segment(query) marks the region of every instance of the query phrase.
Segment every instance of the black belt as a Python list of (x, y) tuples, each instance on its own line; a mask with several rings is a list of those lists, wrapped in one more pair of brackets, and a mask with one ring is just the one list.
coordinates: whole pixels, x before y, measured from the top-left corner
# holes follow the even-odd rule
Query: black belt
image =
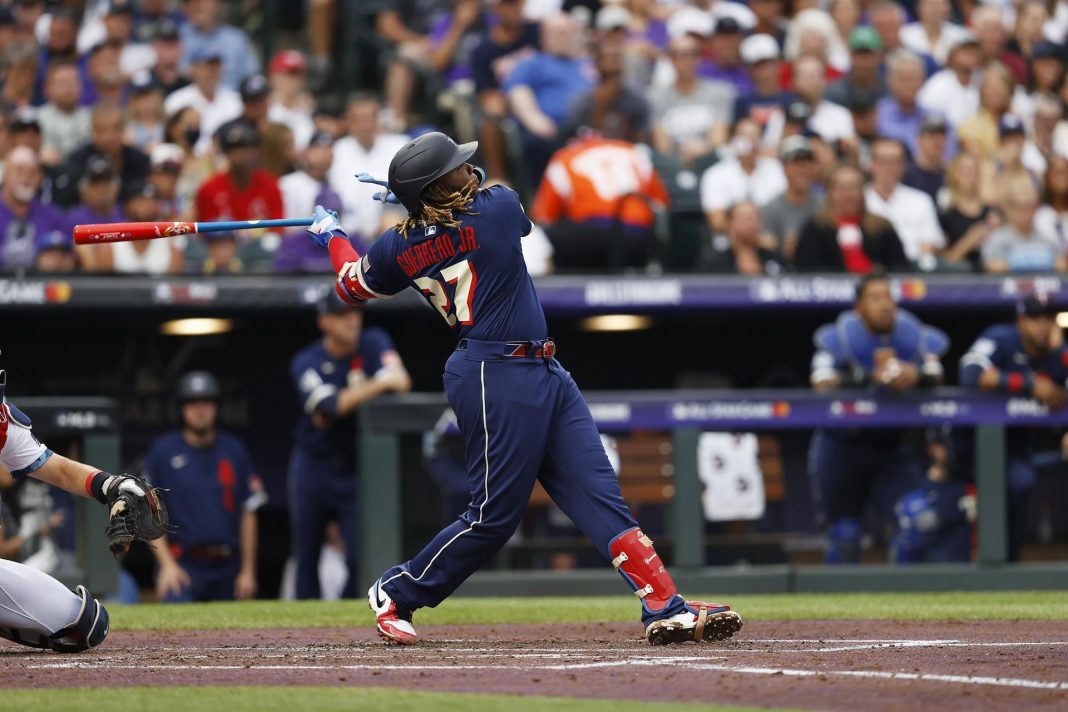
[(214, 545), (206, 545), (184, 548), (176, 544), (172, 544), (172, 554), (177, 558), (183, 558), (191, 560), (208, 561), (216, 561), (214, 562), (226, 561), (232, 558), (235, 552), (231, 546), (226, 544)]
[[(501, 356), (512, 358), (535, 358), (550, 359), (554, 357), (556, 353), (555, 343), (551, 338), (543, 341), (488, 342), (480, 343), (501, 343)], [(455, 350), (464, 351), (468, 350), (468, 339), (461, 339)]]

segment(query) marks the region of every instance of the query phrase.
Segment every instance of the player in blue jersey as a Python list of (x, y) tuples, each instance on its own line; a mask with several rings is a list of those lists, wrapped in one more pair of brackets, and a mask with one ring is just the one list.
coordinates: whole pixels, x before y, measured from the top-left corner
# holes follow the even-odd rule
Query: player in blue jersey
[[(1035, 399), (1053, 412), (1064, 407), (1068, 382), (1068, 348), (1064, 344), (1055, 321), (1058, 309), (1045, 294), (1035, 293), (1020, 300), (1016, 306), (1016, 322), (989, 326), (962, 358), (960, 364), (960, 382), (963, 387)], [(1011, 428), (1006, 433), (1006, 472), (1009, 500), (1009, 559), (1019, 559), (1021, 543), (1026, 530), (1028, 501), (1037, 481), (1032, 438), (1037, 433), (1035, 428)], [(967, 432), (961, 429), (956, 449), (967, 471), (974, 445)], [(1062, 441), (1062, 450), (1068, 445), (1068, 433)]]
[(257, 521), (256, 510), (265, 500), (264, 490), (246, 447), (236, 436), (216, 428), (217, 410), (221, 392), (217, 379), (206, 371), (193, 371), (184, 375), (178, 383), (177, 396), (181, 411), (182, 427), (158, 438), (152, 445), (144, 463), (146, 475), (154, 485), (166, 491), (174, 531), (153, 548), (159, 566), (157, 593), (162, 602), (173, 603), (252, 599), (256, 591)]
[(409, 217), (383, 234), (362, 257), (355, 252), (335, 216), (317, 206), (309, 236), (329, 251), (337, 277), (337, 294), (354, 305), (415, 287), (456, 333), (458, 345), (444, 367), (444, 388), (464, 438), (471, 499), (467, 510), (409, 561), (387, 570), (367, 593), (380, 633), (387, 641), (406, 644), (418, 641), (411, 617), (418, 608), (436, 606), (495, 554), (519, 525), (536, 479), (618, 571), (640, 599), (647, 638), (653, 644), (726, 639), (741, 629), (741, 617), (728, 606), (684, 600), (654, 549), (628, 510), (588, 409), (573, 379), (554, 357), (556, 349), (522, 256), (521, 239), (532, 227), (515, 192), (501, 185), (479, 190), (481, 176), (468, 162), (478, 144), (457, 145), (442, 133), (428, 133), (408, 143), (394, 157), (389, 168), (387, 200), (393, 198), (408, 208)]
[[(924, 324), (910, 313), (897, 307), (888, 278), (873, 274), (862, 279), (856, 287), (854, 308), (842, 313), (834, 323), (821, 326), (814, 335), (815, 347), (810, 378), (814, 390), (852, 389), (851, 398), (908, 391), (942, 384), (943, 368), (940, 359), (949, 346), (948, 337), (938, 329)], [(864, 515), (870, 506), (884, 522), (894, 521), (895, 504), (907, 493), (934, 487), (925, 477), (918, 456), (906, 439), (907, 430), (891, 429), (838, 428), (815, 431), (810, 445), (809, 468), (814, 495), (828, 534), (827, 563), (860, 563)], [(920, 555), (898, 551), (899, 540), (895, 539), (891, 557), (901, 562), (918, 559)], [(845, 415), (853, 401), (844, 398), (839, 405)], [(964, 525), (965, 556), (967, 551), (967, 533)]]
[(411, 384), (406, 369), (388, 334), (380, 328), (363, 328), (361, 312), (350, 307), (330, 289), (318, 302), (317, 324), (323, 336), (296, 354), (289, 368), (302, 412), (294, 429), (294, 446), (290, 463), (290, 506), (296, 558), (295, 586), (297, 599), (321, 598), (318, 562), (329, 522), (337, 521), (345, 544), (346, 564), (350, 575), (341, 595), (350, 599), (358, 594), (356, 575), (360, 546), (355, 449), (353, 443), (355, 413), (365, 403), (387, 392), (408, 392)]

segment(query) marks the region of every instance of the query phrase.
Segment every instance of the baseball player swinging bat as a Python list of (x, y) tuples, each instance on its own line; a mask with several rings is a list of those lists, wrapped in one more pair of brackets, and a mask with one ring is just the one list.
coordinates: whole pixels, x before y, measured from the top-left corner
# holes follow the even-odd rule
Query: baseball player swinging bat
[(75, 226), (73, 234), (75, 244), (84, 245), (144, 240), (198, 233), (221, 232), (259, 228), (309, 227), (314, 220), (308, 218), (288, 219), (202, 222), (132, 222), (79, 225)]

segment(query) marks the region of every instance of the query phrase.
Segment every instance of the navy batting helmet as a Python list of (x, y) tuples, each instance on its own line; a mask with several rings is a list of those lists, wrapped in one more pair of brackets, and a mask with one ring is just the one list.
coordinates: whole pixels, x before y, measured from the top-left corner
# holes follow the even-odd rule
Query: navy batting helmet
[(410, 213), (417, 213), (421, 207), (421, 197), (425, 188), (444, 175), (467, 162), (478, 148), (478, 142), (471, 142), (460, 145), (441, 132), (431, 132), (418, 137), (401, 148), (392, 159), (388, 173), (388, 187)]
[(217, 380), (213, 375), (205, 371), (193, 371), (184, 375), (179, 382), (176, 395), (179, 402), (183, 403), (195, 400), (217, 400), (220, 396), (221, 391)]

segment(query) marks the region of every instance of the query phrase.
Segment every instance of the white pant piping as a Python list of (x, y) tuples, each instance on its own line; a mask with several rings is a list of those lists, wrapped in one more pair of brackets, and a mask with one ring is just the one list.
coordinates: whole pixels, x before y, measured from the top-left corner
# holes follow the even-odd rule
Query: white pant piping
[(481, 402), (482, 406), (484, 435), (484, 461), (485, 465), (484, 486), (484, 499), (479, 508), (479, 516), (477, 521), (472, 523), (468, 528), (456, 534), (438, 550), (418, 577), (413, 577), (409, 571), (402, 571), (379, 584), (379, 588), (401, 576), (407, 576), (414, 581), (420, 581), (444, 550), (461, 536), (469, 532), (477, 525), (482, 523), (483, 519), (484, 508), (489, 499), (488, 480), (490, 469), (488, 454), (488, 442), (489, 440), (485, 390), (485, 379), (484, 375), (485, 361), (481, 361), (480, 368)]

